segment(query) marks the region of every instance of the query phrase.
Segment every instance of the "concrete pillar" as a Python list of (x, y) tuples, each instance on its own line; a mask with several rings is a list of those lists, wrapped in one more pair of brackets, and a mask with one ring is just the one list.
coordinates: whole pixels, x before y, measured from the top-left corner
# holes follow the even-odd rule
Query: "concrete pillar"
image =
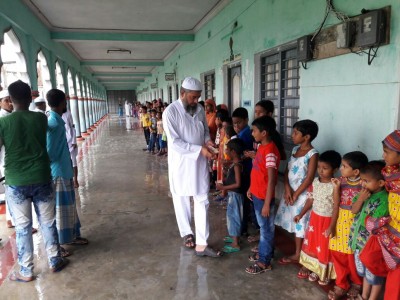
[(85, 120), (87, 131), (88, 132), (90, 128), (89, 112), (88, 101), (88, 97), (84, 97), (83, 99), (84, 104), (84, 108)]
[(82, 97), (78, 97), (78, 109), (80, 118), (80, 123), (81, 135), (85, 136), (85, 135), (87, 131), (86, 123), (85, 118), (84, 102), (84, 98)]

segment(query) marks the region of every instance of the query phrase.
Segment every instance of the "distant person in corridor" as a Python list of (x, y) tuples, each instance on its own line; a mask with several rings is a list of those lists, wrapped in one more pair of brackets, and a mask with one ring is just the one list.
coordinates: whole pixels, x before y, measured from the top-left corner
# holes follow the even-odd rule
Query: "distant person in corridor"
[[(210, 137), (204, 110), (201, 105), (198, 105), (198, 100), (201, 95), (202, 85), (200, 81), (192, 77), (184, 78), (180, 91), (180, 98), (167, 107), (163, 115), (163, 124), (167, 137), (169, 153), (168, 158), (170, 188), (172, 196), (178, 225), (181, 236), (184, 240), (184, 245), (188, 248), (195, 248), (196, 255), (201, 256), (221, 257), (222, 253), (209, 247), (207, 241), (209, 234), (208, 209), (209, 205), (208, 197), (209, 187), (209, 176), (207, 160), (215, 157), (208, 147), (215, 146)], [(196, 242), (190, 225), (191, 218), (190, 197), (194, 198), (194, 205)]]

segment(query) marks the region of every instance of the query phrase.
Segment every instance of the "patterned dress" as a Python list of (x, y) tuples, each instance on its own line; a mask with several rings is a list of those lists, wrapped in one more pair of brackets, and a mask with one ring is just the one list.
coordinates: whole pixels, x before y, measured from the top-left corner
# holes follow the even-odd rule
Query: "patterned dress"
[(353, 254), (353, 252), (349, 246), (349, 239), (350, 229), (353, 223), (354, 217), (355, 216), (351, 211), (353, 198), (362, 190), (361, 181), (359, 180), (355, 182), (350, 182), (344, 177), (340, 177), (340, 200), (338, 217), (336, 227), (336, 233), (335, 237), (331, 238), (329, 244), (329, 249), (340, 252), (346, 254)]
[(320, 182), (319, 178), (315, 178), (312, 185), (309, 190), (308, 197), (313, 199), (313, 206), (308, 227), (305, 236), (300, 257), (300, 263), (309, 270), (317, 274), (320, 280), (323, 281), (326, 279), (333, 279), (336, 277), (330, 255), (329, 246), (329, 238), (325, 236), (325, 232), (330, 226), (333, 209), (333, 185), (331, 182), (325, 183)]
[[(293, 218), (300, 213), (307, 199), (307, 190), (305, 190), (298, 198), (293, 205), (285, 205), (285, 199), (281, 199), (276, 215), (275, 224), (281, 227), (289, 232), (294, 233), (297, 238), (304, 238), (305, 232), (309, 218), (309, 213), (305, 214), (301, 220), (297, 223), (294, 223)], [(301, 157), (294, 157), (295, 154), (300, 146), (297, 146), (293, 148), (291, 156), (288, 163), (288, 178), (290, 186), (295, 192), (303, 182), (307, 176), (308, 166), (310, 160), (312, 156), (319, 153), (316, 149), (312, 149), (305, 155)]]

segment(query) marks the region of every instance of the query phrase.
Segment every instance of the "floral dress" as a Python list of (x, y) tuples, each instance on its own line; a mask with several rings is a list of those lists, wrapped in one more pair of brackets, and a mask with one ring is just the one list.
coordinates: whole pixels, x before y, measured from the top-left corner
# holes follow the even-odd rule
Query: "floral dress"
[[(297, 238), (304, 238), (305, 232), (309, 219), (310, 212), (306, 213), (298, 223), (293, 222), (294, 217), (300, 213), (307, 199), (307, 188), (302, 194), (300, 194), (294, 205), (286, 205), (284, 197), (281, 200), (277, 212), (275, 220), (275, 224), (281, 227), (289, 232), (294, 233)], [(318, 154), (317, 150), (313, 148), (302, 157), (294, 157), (295, 154), (300, 146), (297, 146), (293, 148), (291, 156), (288, 163), (288, 178), (290, 186), (295, 192), (303, 182), (307, 176), (308, 166), (310, 160), (313, 155)]]

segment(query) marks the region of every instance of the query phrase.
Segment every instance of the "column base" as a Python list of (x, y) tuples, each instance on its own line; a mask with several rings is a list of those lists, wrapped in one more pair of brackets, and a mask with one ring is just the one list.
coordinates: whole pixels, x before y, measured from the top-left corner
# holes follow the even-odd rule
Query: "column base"
[[(80, 136), (76, 138), (78, 142), (84, 141), (85, 139), (81, 136)], [(84, 134), (83, 132), (82, 135)]]
[(83, 132), (82, 135), (84, 137), (88, 137), (91, 135), (89, 133), (85, 132)]

